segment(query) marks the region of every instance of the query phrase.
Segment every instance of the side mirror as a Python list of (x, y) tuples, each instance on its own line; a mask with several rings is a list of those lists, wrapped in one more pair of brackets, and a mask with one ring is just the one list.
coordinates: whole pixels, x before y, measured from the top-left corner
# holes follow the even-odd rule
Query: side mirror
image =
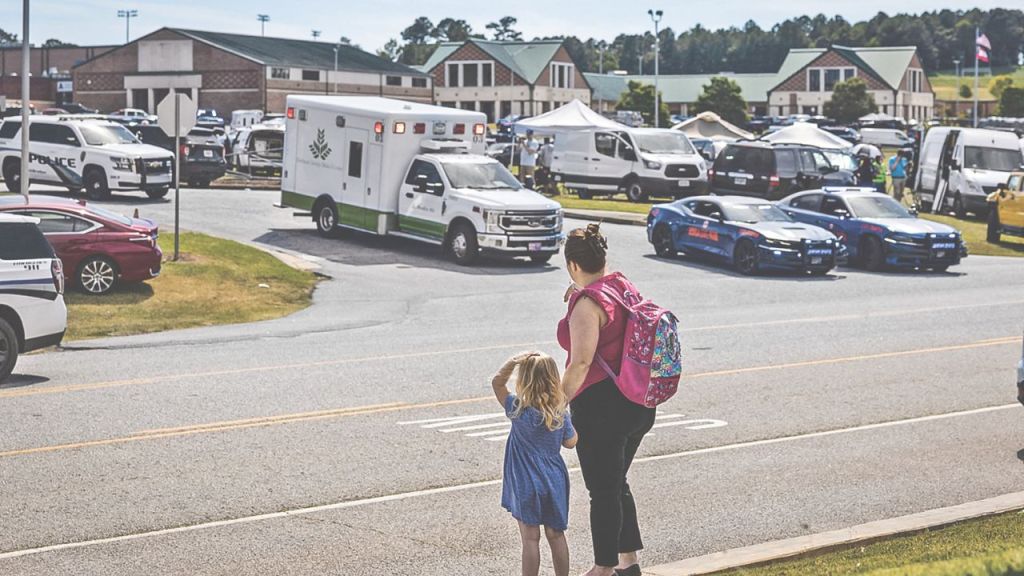
[(916, 207), (912, 206), (908, 208), (908, 212), (912, 215), (914, 216), (918, 216), (920, 214), (919, 213)]

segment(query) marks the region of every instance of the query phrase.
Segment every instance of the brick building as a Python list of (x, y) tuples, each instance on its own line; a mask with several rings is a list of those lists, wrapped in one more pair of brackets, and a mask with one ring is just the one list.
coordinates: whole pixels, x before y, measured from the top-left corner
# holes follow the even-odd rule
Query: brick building
[[(52, 105), (70, 102), (72, 97), (72, 69), (76, 65), (117, 47), (109, 44), (109, 46), (41, 47), (30, 47), (30, 66), (29, 71), (31, 75), (30, 98), (37, 108), (44, 108)], [(19, 45), (0, 47), (0, 96), (4, 96), (8, 102), (21, 99), (22, 49)]]
[(108, 111), (126, 107), (139, 108), (154, 112), (158, 103), (172, 90), (190, 95), (200, 108), (214, 108), (223, 116), (236, 109), (256, 109), (283, 113), (287, 94), (325, 94), (385, 96), (424, 102), (431, 102), (430, 78), (421, 72), (350, 46), (323, 42), (168, 28), (163, 28), (78, 65), (73, 70), (75, 98), (84, 104)]
[(829, 48), (792, 49), (778, 72), (778, 82), (768, 92), (769, 113), (776, 115), (801, 114), (823, 114), (823, 104), (831, 99), (833, 86), (839, 82), (855, 77), (863, 79), (880, 112), (909, 120), (925, 121), (935, 115), (935, 96), (914, 46), (859, 48), (833, 46)]
[(445, 106), (483, 112), (491, 122), (511, 114), (537, 115), (558, 107), (574, 99), (590, 104), (591, 88), (560, 40), (527, 42), (497, 41), (471, 39), (463, 42), (441, 43), (421, 69), (431, 75), (433, 82), (433, 96), (436, 103)]

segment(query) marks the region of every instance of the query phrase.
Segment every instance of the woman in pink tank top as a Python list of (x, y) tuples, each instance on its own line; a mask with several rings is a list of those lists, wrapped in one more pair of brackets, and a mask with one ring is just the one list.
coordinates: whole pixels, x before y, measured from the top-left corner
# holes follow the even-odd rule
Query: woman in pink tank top
[(567, 268), (573, 284), (565, 295), (568, 305), (567, 315), (558, 324), (558, 342), (569, 354), (563, 382), (567, 397), (571, 399), (571, 417), (579, 435), (577, 451), (584, 480), (591, 502), (590, 519), (594, 553), (594, 567), (584, 576), (637, 576), (641, 574), (637, 554), (643, 547), (637, 520), (636, 504), (627, 481), (627, 472), (644, 436), (654, 426), (655, 410), (629, 401), (595, 359), (598, 354), (615, 373), (620, 369), (627, 310), (617, 303), (628, 292), (639, 297), (636, 287), (620, 273), (609, 273), (607, 267), (607, 243), (597, 224), (589, 224), (586, 229), (576, 229), (570, 233), (565, 246)]

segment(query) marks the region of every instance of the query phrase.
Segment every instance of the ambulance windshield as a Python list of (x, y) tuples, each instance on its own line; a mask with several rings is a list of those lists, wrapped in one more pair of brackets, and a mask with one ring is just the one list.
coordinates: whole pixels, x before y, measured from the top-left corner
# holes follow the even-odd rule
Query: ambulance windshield
[(497, 162), (444, 162), (442, 164), (449, 181), (454, 188), (465, 188), (481, 190), (509, 189), (518, 190), (523, 187), (518, 181), (504, 166)]

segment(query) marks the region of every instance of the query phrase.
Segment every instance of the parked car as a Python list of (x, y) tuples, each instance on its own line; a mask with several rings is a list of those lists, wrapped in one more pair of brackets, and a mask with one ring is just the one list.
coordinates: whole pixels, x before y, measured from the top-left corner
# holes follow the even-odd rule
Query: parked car
[(717, 194), (733, 194), (760, 197), (775, 200), (797, 191), (816, 188), (826, 185), (853, 185), (854, 179), (853, 174), (847, 170), (841, 170), (832, 164), (819, 148), (801, 145), (773, 145), (767, 142), (755, 141), (730, 143), (716, 158), (713, 166), (708, 172), (709, 188)]
[(90, 203), (51, 196), (33, 195), (27, 205), (22, 197), (0, 197), (0, 214), (27, 216), (38, 221), (38, 228), (45, 236), (63, 263), (65, 279), (73, 286), (88, 294), (99, 295), (108, 293), (120, 284), (137, 283), (157, 277), (161, 269), (162, 253), (157, 243), (159, 227), (150, 220), (128, 217)]
[(219, 115), (215, 109), (197, 109), (197, 117), (196, 126), (207, 128), (212, 128), (216, 127), (223, 128), (225, 125), (225, 119)]
[(987, 236), (987, 241), (991, 243), (1000, 243), (1002, 234), (1024, 238), (1024, 171), (1011, 173), (1006, 185), (1002, 186), (996, 191), (990, 194), (987, 199), (990, 204), (988, 219)]
[(107, 118), (112, 121), (127, 125), (130, 124), (155, 124), (157, 121), (157, 116), (140, 109), (128, 108), (123, 108), (115, 111), (107, 115)]
[(772, 203), (762, 199), (740, 196), (700, 196), (652, 207), (647, 218), (648, 239), (659, 256), (672, 257), (679, 251), (710, 256), (726, 261), (742, 274), (753, 274), (766, 269), (798, 270), (818, 275), (825, 274), (845, 257), (842, 245), (833, 234), (819, 227), (798, 223)]
[(251, 175), (262, 176), (280, 177), (283, 154), (285, 129), (283, 124), (273, 123), (263, 123), (240, 130), (236, 133), (231, 145), (233, 164), (237, 170)]
[(841, 126), (823, 126), (821, 129), (843, 139), (855, 145), (860, 144), (862, 138), (859, 132), (849, 127)]
[(498, 142), (488, 146), (485, 152), (486, 155), (499, 161), (507, 168), (512, 164), (512, 156), (516, 148), (515, 142)]
[[(4, 110), (0, 111), (0, 118), (20, 117), (22, 113), (22, 108), (20, 103), (9, 103)], [(34, 105), (30, 104), (29, 113), (31, 115), (37, 114)]]
[(64, 274), (61, 261), (36, 225), (39, 221), (29, 217), (0, 213), (0, 383), (12, 373), (20, 354), (58, 344), (62, 341), (66, 328), (66, 309), (63, 297), (64, 287)]
[(74, 114), (98, 114), (100, 110), (77, 103), (72, 102), (63, 104), (60, 106), (69, 113)]
[[(197, 127), (189, 131), (180, 141), (180, 158), (181, 180), (190, 186), (200, 188), (206, 187), (213, 181), (223, 176), (227, 170), (223, 144), (213, 130)], [(174, 138), (167, 135), (159, 125), (138, 125), (130, 128), (142, 142), (163, 148), (173, 152), (174, 148)]]
[(778, 204), (783, 210), (797, 221), (822, 227), (834, 233), (847, 247), (851, 261), (871, 271), (887, 267), (930, 269), (936, 271), (944, 271), (950, 266), (958, 264), (968, 253), (959, 231), (947, 225), (918, 218), (890, 196), (870, 188), (845, 188), (826, 188), (801, 192), (781, 200)]
[(913, 146), (915, 141), (911, 138), (902, 130), (890, 128), (870, 128), (866, 127), (860, 129), (861, 142), (865, 144), (869, 144), (877, 146), (898, 147)]

